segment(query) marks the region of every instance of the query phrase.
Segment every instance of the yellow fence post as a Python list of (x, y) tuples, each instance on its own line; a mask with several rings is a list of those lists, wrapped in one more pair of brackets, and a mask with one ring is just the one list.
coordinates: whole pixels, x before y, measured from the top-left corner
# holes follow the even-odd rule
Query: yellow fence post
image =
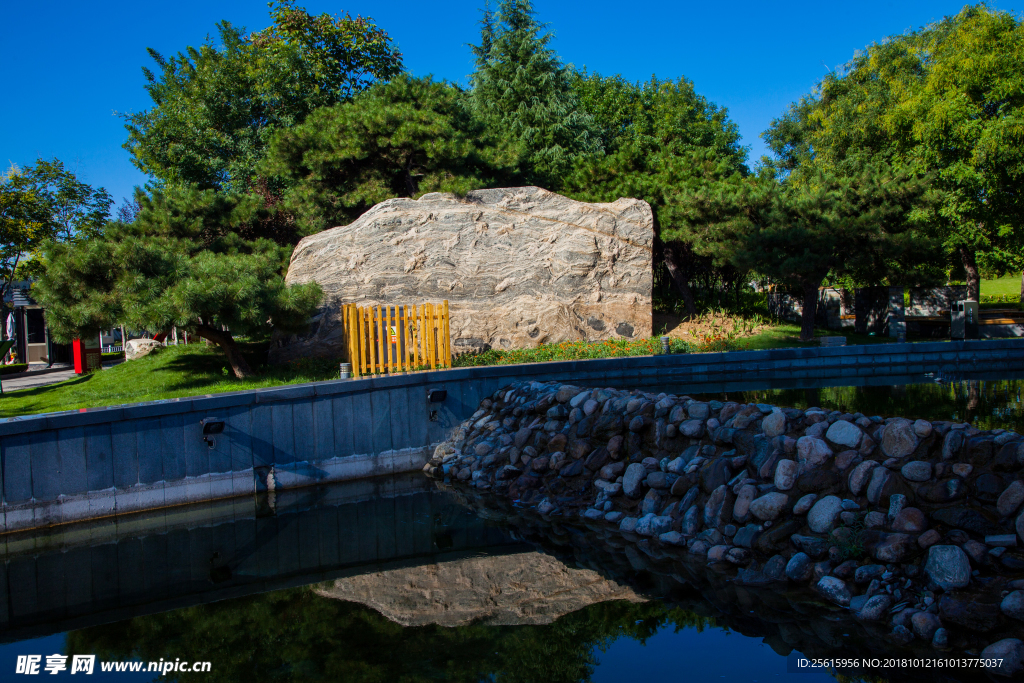
[(451, 368), (452, 355), (451, 350), (450, 333), (449, 324), (450, 320), (449, 313), (449, 304), (448, 300), (443, 300), (443, 307), (442, 333), (444, 338), (443, 345), (443, 367)]

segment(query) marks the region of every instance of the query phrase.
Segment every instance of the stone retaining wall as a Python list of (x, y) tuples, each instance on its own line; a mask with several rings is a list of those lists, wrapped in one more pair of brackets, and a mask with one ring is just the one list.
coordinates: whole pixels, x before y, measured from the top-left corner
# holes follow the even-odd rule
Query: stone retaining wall
[(922, 642), (937, 650), (972, 648), (1003, 657), (1015, 671), (1024, 666), (1024, 554), (1017, 546), (1024, 535), (1024, 436), (1001, 430), (983, 432), (965, 424), (731, 403), (703, 402), (683, 396), (584, 388), (558, 383), (521, 382), (498, 390), (435, 453), (425, 472), (512, 501), (546, 516), (600, 525), (653, 546), (683, 549), (756, 585), (783, 582), (808, 587), (833, 604), (888, 629), (894, 643)]

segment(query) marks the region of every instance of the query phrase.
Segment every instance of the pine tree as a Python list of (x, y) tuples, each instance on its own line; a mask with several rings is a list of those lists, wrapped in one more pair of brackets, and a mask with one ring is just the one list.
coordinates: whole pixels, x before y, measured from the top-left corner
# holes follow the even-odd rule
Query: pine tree
[(476, 112), (496, 132), (517, 145), (528, 180), (554, 190), (560, 189), (561, 180), (579, 157), (601, 151), (600, 140), (593, 119), (580, 108), (571, 86), (571, 69), (563, 65), (549, 45), (553, 36), (536, 17), (530, 0), (501, 0), (497, 14), (486, 9), (482, 20), (481, 43), (473, 47), (477, 68), (472, 77), (472, 94)]

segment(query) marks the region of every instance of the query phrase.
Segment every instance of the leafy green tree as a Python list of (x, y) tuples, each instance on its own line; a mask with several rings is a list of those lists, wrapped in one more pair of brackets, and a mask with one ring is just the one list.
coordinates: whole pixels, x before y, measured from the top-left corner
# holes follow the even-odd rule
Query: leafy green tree
[(576, 197), (590, 201), (613, 201), (620, 197), (638, 197), (651, 204), (656, 219), (658, 259), (663, 262), (690, 315), (696, 315), (696, 307), (690, 285), (700, 258), (707, 253), (690, 223), (687, 211), (689, 197), (707, 184), (726, 178), (746, 176), (746, 150), (739, 145), (739, 132), (726, 111), (697, 94), (692, 83), (684, 78), (673, 81), (651, 80), (642, 84), (629, 83), (620, 77), (580, 74), (573, 85), (581, 104), (591, 112), (601, 134), (606, 154), (581, 158), (565, 184), (567, 192)]
[(108, 219), (113, 201), (111, 195), (102, 187), (95, 189), (80, 180), (57, 159), (48, 160), (40, 159), (34, 164), (26, 168), (23, 173), (27, 181), (32, 184), (37, 198), (41, 203), (47, 225), (47, 232), (59, 241), (69, 242), (79, 238), (96, 234)]
[(48, 240), (71, 242), (96, 234), (108, 218), (112, 201), (110, 195), (102, 188), (95, 189), (80, 180), (57, 159), (48, 160), (38, 159), (36, 163), (21, 169), (12, 166), (0, 184), (0, 235), (0, 297), (6, 294), (15, 279), (36, 279), (45, 267), (45, 261), (37, 250)]
[(150, 110), (124, 116), (129, 137), (125, 145), (138, 169), (164, 183), (196, 185), (199, 189), (225, 189), (237, 192), (256, 191), (271, 195), (275, 188), (267, 188), (255, 172), (275, 130), (299, 124), (316, 108), (343, 102), (375, 82), (388, 79), (402, 71), (401, 56), (386, 34), (369, 19), (323, 15), (312, 16), (289, 0), (275, 0), (270, 3), (273, 25), (264, 31), (246, 36), (243, 30), (223, 21), (217, 25), (220, 49), (211, 41), (166, 59), (150, 48), (149, 52), (159, 68), (157, 75), (146, 68), (147, 90), (154, 104)]
[(167, 331), (174, 325), (220, 346), (236, 377), (243, 378), (253, 374), (237, 345), (235, 335), (257, 335), (268, 332), (271, 326), (284, 330), (301, 329), (318, 305), (323, 294), (317, 284), (288, 287), (282, 274), (291, 250), (266, 239), (245, 240), (239, 235), (238, 226), (251, 223), (260, 203), (255, 198), (193, 189), (191, 195), (154, 193), (149, 197), (139, 194), (141, 211), (133, 224), (108, 223), (101, 235), (71, 244), (51, 241), (43, 249), (48, 266), (33, 290), (46, 309), (52, 336), (62, 343), (119, 323), (138, 330)]
[(18, 267), (27, 252), (31, 251), (46, 234), (46, 225), (44, 212), (34, 187), (19, 169), (11, 168), (2, 178), (0, 185), (0, 302), (5, 297), (15, 280)]
[(841, 164), (849, 155), (865, 155), (897, 165), (907, 164), (915, 173), (931, 175), (940, 200), (937, 216), (946, 257), (964, 268), (971, 298), (979, 298), (981, 267), (996, 272), (1024, 268), (1024, 103), (1024, 26), (1016, 16), (977, 4), (932, 25), (868, 47), (839, 73), (825, 77), (819, 88), (773, 125), (767, 136), (783, 168), (791, 169), (809, 158), (820, 164)]
[(592, 118), (581, 108), (572, 88), (572, 70), (562, 64), (549, 45), (553, 35), (545, 31), (546, 25), (537, 21), (531, 0), (500, 0), (497, 12), (484, 11), (480, 44), (472, 47), (476, 60), (476, 70), (471, 76), (473, 100), (477, 113), (495, 133), (513, 140), (518, 146), (527, 180), (553, 190), (560, 189), (562, 179), (579, 157), (600, 152), (600, 140)]
[(928, 182), (903, 169), (895, 169), (883, 164), (854, 160), (837, 169), (805, 165), (781, 183), (770, 173), (748, 178), (735, 177), (709, 185), (694, 194), (686, 208), (691, 223), (704, 233), (697, 236), (716, 260), (768, 275), (784, 287), (802, 292), (801, 341), (812, 340), (819, 288), (828, 274), (849, 275), (859, 281), (878, 281), (886, 278), (911, 277), (915, 267), (932, 259), (931, 213), (927, 210)]
[(496, 184), (516, 174), (516, 153), (490, 135), (481, 121), (473, 117), (464, 92), (446, 83), (403, 75), (355, 96), (354, 101), (316, 111), (301, 125), (280, 131), (272, 143), (265, 169), (289, 188), (285, 195), (284, 207), (295, 214), (301, 232), (310, 233), (351, 221), (375, 204), (393, 197), (416, 197), (427, 192), (443, 191), (462, 194), (470, 190)]

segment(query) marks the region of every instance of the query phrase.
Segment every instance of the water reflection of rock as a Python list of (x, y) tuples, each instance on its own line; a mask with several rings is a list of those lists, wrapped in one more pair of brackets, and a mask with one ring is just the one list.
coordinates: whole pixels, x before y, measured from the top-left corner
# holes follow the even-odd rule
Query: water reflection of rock
[(631, 588), (608, 579), (592, 569), (571, 568), (552, 556), (537, 552), (526, 552), (510, 555), (474, 557), (339, 579), (317, 591), (320, 595), (363, 604), (376, 610), (389, 619), (404, 626), (421, 626), (429, 624), (451, 627), (475, 623), (494, 625), (531, 625), (548, 624), (562, 616), (592, 604), (612, 600), (644, 601)]
[[(656, 599), (713, 620), (717, 625), (748, 637), (759, 638), (783, 658), (795, 652), (812, 659), (916, 658), (921, 659), (977, 657), (993, 634), (964, 643), (957, 650), (937, 651), (918, 640), (903, 646), (893, 641), (887, 627), (855, 618), (853, 613), (812, 592), (782, 583), (747, 583), (752, 574), (723, 563), (706, 564), (706, 558), (696, 558), (685, 552), (656, 546), (647, 539), (630, 540), (585, 522), (564, 523), (545, 519), (528, 510), (518, 509), (484, 494), (463, 491), (465, 503), (490, 520), (500, 520), (509, 535), (537, 547), (569, 566), (589, 567), (618, 584), (631, 587), (639, 596)], [(890, 669), (875, 668), (839, 670), (851, 680), (902, 681), (928, 681), (946, 683), (993, 680), (984, 670)]]

